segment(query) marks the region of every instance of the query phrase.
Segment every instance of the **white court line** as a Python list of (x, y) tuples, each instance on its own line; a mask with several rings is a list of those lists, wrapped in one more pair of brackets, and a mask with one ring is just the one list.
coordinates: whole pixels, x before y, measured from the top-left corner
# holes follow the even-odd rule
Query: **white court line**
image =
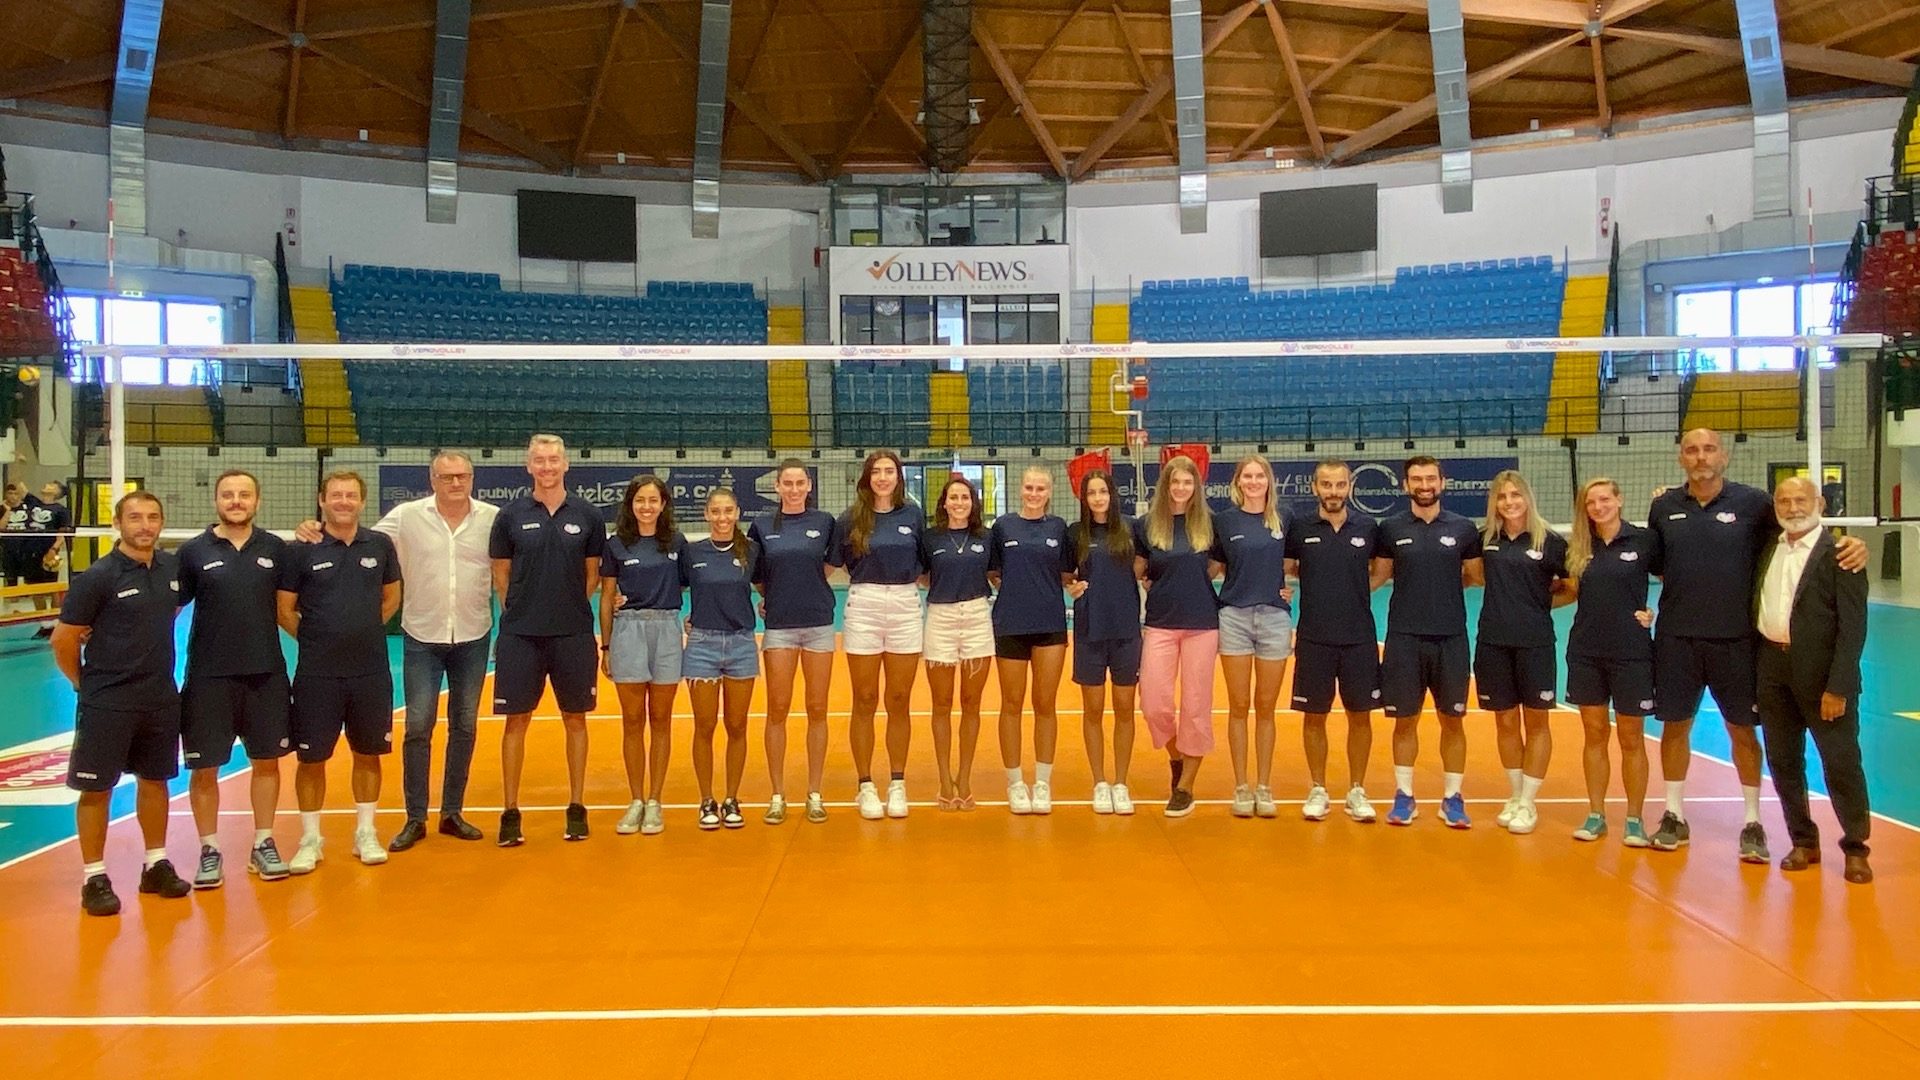
[(1318, 1017), (1489, 1017), (1812, 1014), (1920, 1011), (1920, 1000), (1808, 1000), (1804, 1001), (1752, 1001), (1396, 1004), (1307, 1004), (1078, 1005), (1070, 1004), (990, 1005), (801, 1006), (380, 1013), (65, 1016), (0, 1016), (0, 1028), (198, 1028), (516, 1023), (830, 1019), (973, 1019), (1033, 1017)]

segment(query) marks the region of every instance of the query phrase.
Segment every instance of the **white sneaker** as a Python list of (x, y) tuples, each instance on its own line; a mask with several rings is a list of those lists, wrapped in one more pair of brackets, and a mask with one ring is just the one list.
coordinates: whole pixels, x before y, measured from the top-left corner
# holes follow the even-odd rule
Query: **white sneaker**
[(783, 795), (774, 795), (770, 797), (769, 803), (763, 817), (763, 822), (768, 825), (778, 825), (784, 823), (786, 816), (786, 805)]
[(1031, 794), (1031, 813), (1038, 815), (1048, 815), (1051, 811), (1051, 798), (1050, 783), (1046, 781), (1036, 781), (1032, 787)]
[(645, 808), (647, 804), (645, 800), (632, 800), (616, 826), (616, 834), (630, 835), (640, 831), (645, 813)]
[(1032, 812), (1032, 804), (1028, 787), (1023, 781), (1012, 781), (1008, 787), (1007, 794), (1010, 813), (1017, 815), (1025, 815)]
[(289, 873), (296, 875), (312, 873), (323, 859), (323, 841), (319, 835), (303, 836), (292, 859), (288, 863)]
[(1505, 803), (1502, 810), (1496, 815), (1495, 822), (1497, 826), (1506, 827), (1510, 824), (1522, 803), (1518, 796), (1509, 798)]
[(884, 808), (880, 797), (874, 785), (870, 780), (860, 785), (856, 800), (858, 811), (862, 818), (868, 820), (879, 820), (884, 817)]
[[(1330, 813), (1330, 797), (1325, 787), (1316, 785), (1311, 787), (1302, 809), (1302, 816), (1309, 821), (1323, 821)], [(1352, 806), (1351, 794), (1348, 801), (1349, 811)]]
[(1376, 819), (1376, 813), (1363, 787), (1356, 785), (1349, 789), (1345, 799), (1345, 809), (1350, 818), (1357, 822), (1370, 823)]
[(1092, 797), (1092, 804), (1093, 812), (1097, 814), (1113, 814), (1115, 810), (1113, 792), (1113, 787), (1105, 781), (1100, 781), (1094, 787)]
[(1121, 816), (1130, 816), (1135, 813), (1128, 786), (1123, 783), (1117, 783), (1112, 786), (1112, 798), (1113, 814)]
[(1255, 813), (1257, 817), (1269, 819), (1277, 817), (1277, 806), (1271, 789), (1267, 784), (1256, 785), (1254, 792), (1255, 806)]
[(640, 831), (643, 835), (657, 835), (664, 830), (664, 818), (661, 803), (657, 800), (647, 800), (644, 805)]
[(1522, 802), (1516, 808), (1507, 826), (1508, 831), (1514, 835), (1525, 835), (1534, 831), (1538, 822), (1537, 809), (1531, 804)]
[(380, 865), (388, 861), (388, 851), (379, 841), (376, 833), (372, 830), (356, 830), (354, 838), (354, 850), (356, 858), (365, 865)]
[(827, 813), (822, 796), (817, 792), (811, 792), (807, 795), (805, 816), (808, 822), (816, 824), (824, 823), (827, 818)]
[(897, 819), (908, 817), (909, 805), (904, 780), (891, 780), (887, 792), (885, 811), (887, 817)]
[(1239, 785), (1234, 790), (1231, 808), (1232, 815), (1241, 818), (1249, 818), (1254, 815), (1255, 807), (1255, 800), (1253, 789), (1247, 785)]

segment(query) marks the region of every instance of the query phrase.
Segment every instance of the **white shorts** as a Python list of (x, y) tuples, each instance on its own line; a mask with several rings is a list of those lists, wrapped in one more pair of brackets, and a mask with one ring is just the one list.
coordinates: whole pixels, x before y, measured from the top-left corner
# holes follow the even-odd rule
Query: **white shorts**
[(923, 632), (920, 588), (915, 584), (889, 584), (855, 583), (849, 587), (843, 618), (843, 645), (846, 655), (915, 654), (922, 652)]
[(926, 610), (924, 653), (926, 661), (931, 664), (947, 665), (993, 657), (995, 653), (995, 641), (991, 621), (991, 607), (986, 597), (952, 603), (928, 604)]

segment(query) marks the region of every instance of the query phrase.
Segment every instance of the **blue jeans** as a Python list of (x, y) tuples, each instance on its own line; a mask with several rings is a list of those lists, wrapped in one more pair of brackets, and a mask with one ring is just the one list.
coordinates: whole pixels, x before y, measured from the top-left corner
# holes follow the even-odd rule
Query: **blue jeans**
[(423, 643), (407, 635), (404, 639), (403, 675), (406, 707), (406, 724), (403, 748), (404, 798), (408, 820), (426, 820), (433, 734), (438, 712), (438, 696), (444, 680), (448, 693), (448, 732), (441, 815), (461, 813), (476, 738), (477, 712), (489, 656), (490, 634), (476, 640), (450, 645)]

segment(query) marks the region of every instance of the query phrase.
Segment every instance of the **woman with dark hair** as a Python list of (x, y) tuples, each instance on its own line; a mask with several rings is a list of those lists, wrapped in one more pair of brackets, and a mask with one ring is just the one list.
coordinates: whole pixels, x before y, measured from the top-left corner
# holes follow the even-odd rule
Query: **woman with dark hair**
[(1210, 559), (1214, 529), (1199, 470), (1190, 457), (1176, 456), (1163, 465), (1147, 515), (1135, 522), (1136, 575), (1148, 583), (1143, 632), (1142, 707), (1154, 747), (1167, 749), (1173, 785), (1165, 816), (1182, 817), (1192, 813), (1194, 782), (1203, 757), (1215, 744), (1212, 721), (1214, 674), (1219, 647), (1218, 597), (1213, 586)]
[[(925, 523), (921, 509), (905, 498), (903, 471), (899, 457), (890, 451), (874, 451), (863, 461), (853, 506), (839, 519), (840, 557), (851, 579), (842, 627), (853, 697), (849, 736), (860, 785), (856, 803), (863, 819), (906, 818), (909, 807), (904, 777), (910, 741), (910, 696), (922, 650), (923, 628), (918, 580), (925, 569), (921, 541)], [(884, 703), (887, 715), (887, 746), (891, 775), (884, 806), (870, 774), (874, 749), (874, 716), (882, 703), (882, 673), (885, 677)]]
[[(1057, 691), (1066, 656), (1066, 612), (1061, 590), (1074, 570), (1064, 521), (1048, 512), (1052, 495), (1052, 474), (1044, 466), (1032, 465), (1023, 471), (1019, 512), (997, 518), (992, 527), (990, 575), (997, 590), (992, 615), (1000, 690), (999, 735), (1003, 764), (1007, 771), (1009, 807), (1014, 814), (1051, 814), (1051, 772), (1057, 743)], [(1034, 724), (1035, 782), (1029, 790), (1021, 766), (1021, 709), (1030, 684)]]
[[(716, 487), (706, 499), (705, 516), (710, 531), (709, 538), (689, 545), (680, 562), (682, 580), (691, 596), (683, 674), (687, 682), (695, 720), (692, 760), (702, 799), (698, 821), (700, 829), (739, 828), (745, 824), (737, 796), (746, 765), (748, 711), (759, 667), (755, 638), (756, 619), (751, 587), (758, 550), (738, 527), (739, 507), (732, 490)], [(725, 800), (715, 803), (713, 780), (713, 736), (720, 719), (722, 691), (727, 735)]]
[(775, 825), (785, 820), (784, 778), (788, 720), (797, 673), (805, 675), (808, 781), (805, 815), (810, 823), (824, 823), (827, 814), (821, 793), (828, 736), (827, 714), (836, 638), (834, 623), (835, 594), (827, 579), (827, 566), (840, 564), (837, 524), (831, 515), (809, 505), (813, 485), (809, 468), (801, 460), (789, 458), (781, 463), (775, 478), (780, 505), (770, 517), (753, 522), (747, 537), (761, 548), (754, 583), (759, 589), (765, 628), (761, 644), (767, 691), (765, 745), (772, 793), (764, 821)]
[[(670, 496), (661, 478), (644, 474), (629, 482), (617, 512), (615, 532), (602, 553), (600, 618), (602, 670), (614, 683), (622, 711), (624, 761), (632, 801), (615, 829), (620, 834), (662, 832), (661, 792), (669, 765), (672, 715), (682, 668), (681, 563), (688, 544), (674, 523)], [(646, 740), (649, 727), (653, 736), (650, 752)]]
[[(923, 533), (922, 546), (928, 589), (924, 639), (924, 654), (932, 701), (931, 726), (941, 785), (938, 806), (943, 810), (973, 810), (971, 775), (980, 724), (980, 706), (994, 648), (988, 569), (991, 556), (979, 498), (970, 480), (955, 474), (945, 483), (938, 504), (939, 526)], [(961, 712), (957, 769), (953, 767), (951, 712), (957, 671), (960, 677), (959, 693)]]
[[(1135, 547), (1130, 523), (1117, 513), (1115, 487), (1109, 474), (1095, 470), (1081, 479), (1080, 516), (1070, 536), (1076, 573), (1067, 590), (1073, 598), (1072, 680), (1081, 688), (1083, 737), (1094, 780), (1093, 809), (1096, 814), (1132, 815), (1133, 806), (1127, 781), (1134, 736), (1134, 709), (1141, 664), (1140, 587), (1134, 572)], [(1109, 784), (1105, 767), (1103, 720), (1107, 681), (1113, 682), (1113, 780)]]

